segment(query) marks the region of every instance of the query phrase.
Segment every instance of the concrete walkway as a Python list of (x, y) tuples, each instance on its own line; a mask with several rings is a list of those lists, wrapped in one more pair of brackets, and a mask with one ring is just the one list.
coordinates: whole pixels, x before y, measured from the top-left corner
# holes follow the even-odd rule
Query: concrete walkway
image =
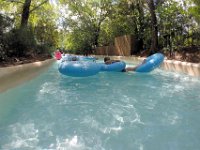
[(0, 93), (1, 93), (11, 88), (23, 83), (32, 79), (47, 69), (55, 60), (53, 59), (48, 59), (48, 60), (37, 62), (20, 65), (15, 66), (7, 67), (0, 68)]

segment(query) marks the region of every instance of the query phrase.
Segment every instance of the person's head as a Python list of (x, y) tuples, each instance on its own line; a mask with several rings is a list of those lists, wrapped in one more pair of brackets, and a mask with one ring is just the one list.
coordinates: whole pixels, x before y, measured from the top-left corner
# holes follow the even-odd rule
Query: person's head
[(110, 60), (110, 57), (105, 57), (104, 60), (104, 62), (106, 62)]
[(76, 56), (75, 56), (70, 59), (73, 61), (77, 61), (78, 60)]

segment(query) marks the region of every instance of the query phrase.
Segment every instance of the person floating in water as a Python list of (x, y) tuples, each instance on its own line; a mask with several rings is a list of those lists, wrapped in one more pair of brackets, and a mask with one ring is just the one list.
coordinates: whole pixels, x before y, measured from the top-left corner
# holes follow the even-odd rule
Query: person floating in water
[(72, 56), (71, 61), (78, 61), (78, 58), (76, 56)]
[[(140, 66), (146, 62), (146, 59), (144, 59), (142, 63), (134, 67), (128, 67), (122, 70), (122, 72), (134, 71)], [(104, 59), (104, 63), (107, 65), (118, 62), (120, 62), (120, 60), (111, 60), (110, 57), (106, 56)]]
[(116, 62), (120, 62), (120, 60), (111, 60), (110, 57), (109, 58), (108, 56), (104, 58), (104, 63), (108, 65), (109, 64), (115, 63)]

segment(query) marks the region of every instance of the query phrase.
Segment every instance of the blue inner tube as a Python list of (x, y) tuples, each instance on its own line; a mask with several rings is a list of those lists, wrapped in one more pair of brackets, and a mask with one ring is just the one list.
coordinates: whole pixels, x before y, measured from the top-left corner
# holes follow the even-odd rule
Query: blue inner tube
[(122, 61), (118, 61), (120, 62), (115, 62), (111, 64), (106, 64), (102, 63), (101, 66), (101, 71), (109, 71), (120, 72), (125, 69), (126, 65), (126, 63)]
[(160, 65), (163, 61), (164, 59), (164, 55), (160, 53), (157, 53), (152, 55), (148, 57), (147, 56), (145, 63), (138, 66), (135, 71), (138, 72), (149, 72), (160, 66)]
[(59, 72), (64, 75), (75, 77), (85, 77), (95, 75), (100, 71), (101, 66), (99, 64), (92, 62), (75, 61), (65, 61), (61, 63), (60, 64), (58, 68)]

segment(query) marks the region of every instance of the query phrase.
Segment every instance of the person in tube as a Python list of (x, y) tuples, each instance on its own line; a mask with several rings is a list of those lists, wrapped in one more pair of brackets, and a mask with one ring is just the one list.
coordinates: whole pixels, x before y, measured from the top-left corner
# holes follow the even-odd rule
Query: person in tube
[[(146, 62), (146, 59), (144, 59), (141, 64), (138, 65), (134, 67), (128, 67), (122, 70), (122, 72), (134, 71), (140, 66)], [(107, 65), (118, 62), (120, 62), (120, 60), (111, 60), (110, 57), (106, 56), (104, 59), (104, 63)]]

